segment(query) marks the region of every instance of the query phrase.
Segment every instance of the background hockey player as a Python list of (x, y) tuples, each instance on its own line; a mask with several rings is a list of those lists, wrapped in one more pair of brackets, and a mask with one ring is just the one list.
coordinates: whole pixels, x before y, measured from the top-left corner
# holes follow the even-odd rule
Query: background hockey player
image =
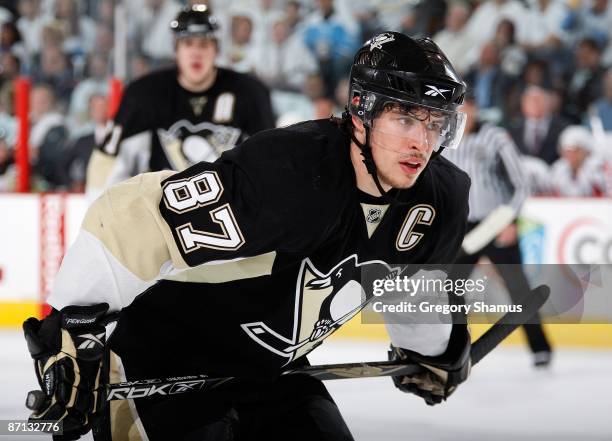
[[(328, 391), (318, 379), (299, 375), (277, 376), (281, 370), (306, 364), (306, 355), (365, 306), (361, 299), (361, 272), (366, 269), (385, 270), (392, 264), (411, 264), (405, 274), (411, 275), (423, 264), (452, 264), (463, 239), (468, 210), (469, 176), (438, 154), (445, 148), (456, 148), (466, 119), (458, 112), (466, 87), (437, 46), (429, 39), (413, 40), (401, 33), (385, 32), (368, 41), (356, 54), (350, 77), (351, 96), (344, 118), (311, 121), (254, 135), (213, 162), (201, 162), (181, 172), (165, 171), (140, 175), (110, 188), (90, 207), (77, 240), (66, 255), (49, 300), (55, 311), (44, 320), (30, 319), (23, 326), (41, 387), (49, 398), (31, 418), (35, 419), (63, 419), (66, 432), (75, 437), (94, 426), (96, 439), (167, 439), (346, 440), (353, 439)], [(394, 377), (395, 386), (434, 405), (445, 399), (468, 377), (470, 341), (466, 324), (407, 324), (391, 326), (392, 358), (424, 364), (430, 372), (413, 377)], [(204, 373), (237, 377), (209, 393), (176, 395), (102, 404), (101, 385), (107, 382)], [(108, 311), (121, 311), (118, 325), (107, 343), (101, 321)], [(105, 351), (109, 351), (110, 370), (106, 370)], [(368, 216), (374, 208), (381, 216)]]
[(255, 77), (214, 66), (218, 50), (217, 25), (206, 6), (198, 4), (184, 10), (170, 24), (176, 40), (176, 66), (156, 71), (131, 83), (126, 89), (119, 108), (104, 143), (93, 153), (88, 169), (87, 180), (87, 191), (92, 198), (98, 195), (104, 188), (142, 171), (167, 169), (182, 170), (201, 160), (214, 161), (223, 151), (232, 147), (256, 132), (274, 127), (274, 119), (268, 89)]
[[(526, 292), (530, 291), (529, 284), (521, 266), (521, 257), (515, 220), (522, 204), (529, 194), (529, 186), (522, 167), (518, 150), (509, 134), (502, 128), (488, 123), (482, 124), (478, 122), (478, 109), (473, 97), (468, 96), (462, 108), (467, 116), (466, 132), (458, 149), (445, 151), (443, 155), (467, 172), (472, 180), (469, 199), (468, 233), (462, 246), (464, 252), (457, 261), (450, 277), (457, 279), (467, 279), (481, 256), (487, 256), (496, 266), (512, 298), (517, 299)], [(530, 348), (534, 355), (534, 365), (539, 366), (547, 366), (551, 359), (551, 348), (537, 316), (534, 323), (524, 326)]]

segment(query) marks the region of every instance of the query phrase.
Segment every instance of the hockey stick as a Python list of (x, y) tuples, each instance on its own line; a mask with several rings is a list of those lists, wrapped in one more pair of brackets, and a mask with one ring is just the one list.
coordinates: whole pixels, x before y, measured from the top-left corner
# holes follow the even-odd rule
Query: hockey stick
[[(533, 318), (540, 308), (547, 300), (550, 294), (549, 286), (541, 285), (530, 292), (526, 301), (522, 302), (523, 307), (521, 312), (507, 312), (472, 345), (470, 355), (472, 366), (478, 363), (516, 329)], [(378, 362), (369, 362), (310, 366), (283, 372), (283, 375), (296, 373), (309, 375), (322, 380), (328, 380), (348, 378), (370, 377), (404, 375), (413, 375), (423, 372), (424, 368), (417, 364), (407, 364), (396, 361), (382, 361)]]
[[(107, 401), (133, 399), (157, 395), (165, 396), (200, 390), (209, 390), (236, 378), (234, 377), (210, 377), (206, 375), (189, 376), (131, 381), (106, 385)], [(423, 372), (425, 368), (417, 364), (407, 364), (400, 361), (368, 362), (320, 365), (304, 367), (285, 371), (280, 375), (292, 375), (297, 374), (308, 375), (323, 380), (404, 375), (413, 375)], [(530, 320), (549, 297), (550, 291), (546, 285), (542, 285), (533, 290), (525, 296), (525, 301), (521, 303), (523, 307), (521, 311), (507, 313), (473, 344), (470, 352), (472, 365), (477, 364), (500, 343), (518, 327)], [(32, 410), (37, 410), (46, 398), (42, 391), (31, 391), (28, 396), (25, 406)]]
[(482, 249), (499, 235), (503, 229), (512, 223), (515, 217), (515, 212), (509, 205), (501, 205), (494, 210), (481, 222), (469, 232), (465, 235), (461, 249), (462, 253), (469, 255), (474, 254)]

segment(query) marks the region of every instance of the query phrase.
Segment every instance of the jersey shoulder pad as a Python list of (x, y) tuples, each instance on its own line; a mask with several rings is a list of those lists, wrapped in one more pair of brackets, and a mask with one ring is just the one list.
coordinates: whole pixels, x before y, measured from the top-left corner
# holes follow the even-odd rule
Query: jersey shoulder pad
[(160, 183), (174, 175), (173, 170), (141, 174), (124, 181), (107, 189), (89, 208), (82, 224), (82, 229), (93, 235), (121, 265), (143, 280), (154, 280), (164, 262), (171, 261), (176, 268), (186, 266), (176, 246), (169, 227), (161, 217), (158, 206), (162, 191)]
[(135, 98), (143, 100), (157, 96), (161, 90), (167, 90), (170, 85), (177, 84), (177, 72), (175, 68), (167, 68), (154, 71), (131, 82), (127, 85), (124, 94), (124, 96)]
[(244, 168), (248, 168), (249, 173), (260, 177), (264, 175), (275, 175), (278, 179), (297, 180), (301, 177), (311, 178), (317, 176), (322, 183), (327, 179), (337, 178), (345, 179), (344, 173), (350, 164), (349, 147), (350, 140), (335, 125), (327, 120), (318, 120), (299, 123), (288, 127), (265, 130), (252, 136), (239, 146), (223, 154), (220, 160), (229, 160)]
[(449, 184), (455, 183), (456, 184), (460, 184), (462, 188), (470, 185), (470, 179), (468, 174), (448, 159), (440, 155), (438, 156), (431, 162), (433, 171), (435, 175), (434, 177), (441, 177), (445, 183), (447, 180)]
[[(456, 201), (455, 207), (460, 208), (463, 204), (467, 204), (468, 197), (471, 184), (471, 180), (468, 174), (442, 155), (438, 155), (435, 159), (431, 161), (432, 178), (445, 197), (447, 199)], [(453, 204), (448, 205), (453, 206)]]
[(249, 73), (244, 73), (225, 68), (219, 67), (217, 69), (217, 73), (219, 80), (224, 83), (233, 84), (247, 88), (254, 86), (268, 90), (264, 83), (255, 76)]

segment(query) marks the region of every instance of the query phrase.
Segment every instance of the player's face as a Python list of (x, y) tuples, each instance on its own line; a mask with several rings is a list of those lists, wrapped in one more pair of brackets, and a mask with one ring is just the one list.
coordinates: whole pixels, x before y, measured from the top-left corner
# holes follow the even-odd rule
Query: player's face
[(395, 188), (409, 188), (413, 185), (428, 163), (438, 139), (439, 127), (443, 122), (443, 118), (423, 108), (414, 108), (408, 113), (396, 107), (385, 110), (374, 121), (371, 133), (370, 144), (381, 184)]
[(210, 85), (214, 76), (215, 68), (214, 63), (217, 53), (217, 47), (215, 41), (209, 38), (193, 36), (194, 37), (185, 37), (178, 40), (176, 50), (176, 58), (180, 79), (182, 84), (191, 90), (198, 90)]

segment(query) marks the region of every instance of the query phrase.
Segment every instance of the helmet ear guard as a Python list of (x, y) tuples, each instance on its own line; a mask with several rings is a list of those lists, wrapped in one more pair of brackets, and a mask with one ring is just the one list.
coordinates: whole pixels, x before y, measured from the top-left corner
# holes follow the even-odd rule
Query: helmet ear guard
[[(373, 113), (377, 98), (373, 92), (364, 91), (360, 86), (356, 85), (351, 89), (350, 93), (349, 112), (361, 120), (366, 125), (371, 127), (373, 119)], [(357, 105), (355, 102), (357, 98)]]

